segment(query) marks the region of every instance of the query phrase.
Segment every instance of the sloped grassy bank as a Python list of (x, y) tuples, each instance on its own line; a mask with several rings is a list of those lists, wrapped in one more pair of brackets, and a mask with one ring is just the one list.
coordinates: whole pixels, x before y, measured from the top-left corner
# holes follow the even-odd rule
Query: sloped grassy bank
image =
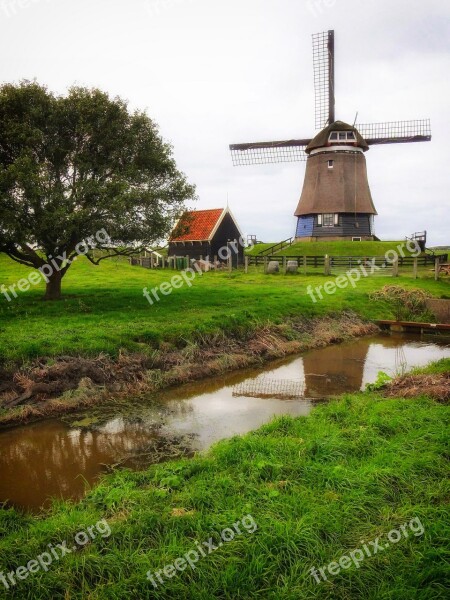
[(362, 319), (353, 312), (348, 311), (335, 315), (312, 318), (287, 318), (277, 324), (269, 322), (263, 323), (250, 320), (246, 323), (230, 323), (227, 331), (223, 329), (213, 334), (204, 334), (200, 331), (190, 339), (180, 339), (178, 345), (161, 343), (159, 348), (143, 353), (120, 353), (117, 359), (103, 354), (95, 358), (64, 356), (49, 359), (40, 359), (4, 377), (0, 397), (0, 427), (65, 413), (82, 407), (100, 403), (113, 395), (128, 395), (148, 392), (208, 377), (310, 349), (320, 347), (376, 332), (378, 328), (373, 324)]
[[(21, 515), (13, 510), (0, 510), (0, 569), (5, 574), (27, 564), (49, 548), (65, 541), (70, 549), (76, 534), (105, 519), (112, 533), (107, 537), (98, 537), (50, 564), (47, 571), (39, 570), (6, 589), (0, 584), (1, 597), (27, 599), (68, 598), (72, 599), (167, 598), (188, 599), (238, 598), (359, 600), (377, 598), (426, 600), (447, 598), (445, 549), (449, 538), (448, 513), (448, 405), (423, 396), (410, 399), (387, 399), (377, 392), (350, 394), (315, 408), (308, 417), (279, 418), (251, 434), (221, 442), (204, 455), (152, 467), (144, 472), (119, 471), (107, 477), (78, 504), (60, 503), (41, 518)], [(241, 534), (193, 563), (196, 569), (170, 570), (156, 589), (145, 575), (163, 569), (211, 538), (218, 545), (217, 535), (247, 515), (258, 527), (253, 532), (240, 526)], [(352, 564), (319, 584), (310, 574), (311, 567), (323, 568), (365, 544), (374, 551), (356, 567)], [(414, 520), (416, 527), (386, 548), (387, 534)], [(440, 361), (439, 373), (450, 371), (450, 359)], [(373, 543), (378, 539), (382, 547), (375, 552)]]

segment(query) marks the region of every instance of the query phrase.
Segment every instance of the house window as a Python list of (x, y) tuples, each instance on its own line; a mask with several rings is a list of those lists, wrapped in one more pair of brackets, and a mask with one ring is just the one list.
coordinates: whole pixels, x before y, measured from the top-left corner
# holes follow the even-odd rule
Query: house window
[(339, 215), (340, 214), (336, 213), (334, 215), (334, 224), (335, 226), (339, 226)]
[(333, 169), (334, 167), (334, 160), (328, 160), (328, 169)]
[(322, 216), (320, 213), (317, 217), (317, 224), (318, 226), (322, 226)]
[(333, 227), (334, 225), (334, 214), (332, 213), (322, 214), (322, 222), (324, 227)]
[(361, 237), (352, 237), (352, 241), (356, 241), (360, 242), (361, 241)]

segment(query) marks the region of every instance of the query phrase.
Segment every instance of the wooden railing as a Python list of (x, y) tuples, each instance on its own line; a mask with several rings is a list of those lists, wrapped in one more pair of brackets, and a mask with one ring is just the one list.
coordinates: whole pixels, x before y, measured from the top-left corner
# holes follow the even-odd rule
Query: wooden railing
[(275, 254), (275, 253), (280, 251), (287, 247), (291, 246), (292, 244), (293, 239), (292, 237), (275, 244), (260, 252), (258, 256), (267, 256), (271, 254)]

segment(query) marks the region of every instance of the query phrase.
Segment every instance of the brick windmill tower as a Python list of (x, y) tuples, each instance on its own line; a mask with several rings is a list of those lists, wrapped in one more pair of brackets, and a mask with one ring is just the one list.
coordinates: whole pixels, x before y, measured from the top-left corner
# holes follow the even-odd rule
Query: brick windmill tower
[(353, 125), (335, 120), (334, 30), (313, 35), (313, 54), (315, 97), (315, 127), (320, 130), (314, 138), (230, 145), (234, 166), (283, 162), (306, 161), (306, 169), (302, 193), (295, 212), (297, 223), (295, 237), (297, 241), (371, 240), (376, 239), (374, 233), (374, 217), (377, 213), (372, 198), (368, 181), (365, 154), (372, 145), (431, 141), (430, 119)]

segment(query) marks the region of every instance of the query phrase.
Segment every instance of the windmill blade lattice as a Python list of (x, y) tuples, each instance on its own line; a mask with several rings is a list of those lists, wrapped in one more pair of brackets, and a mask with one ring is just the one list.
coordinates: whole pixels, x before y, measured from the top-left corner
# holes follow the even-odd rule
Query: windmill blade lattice
[(368, 124), (357, 124), (356, 128), (369, 145), (400, 143), (427, 141), (431, 141), (431, 126), (430, 119), (399, 121)]
[(238, 144), (230, 145), (230, 149), (234, 166), (240, 166), (289, 162), (307, 161), (307, 156), (305, 149), (310, 140), (297, 140), (243, 144)]
[(312, 35), (313, 43), (313, 57), (315, 100), (315, 125), (316, 129), (323, 129), (328, 123), (332, 123), (335, 119), (334, 78), (334, 30)]

